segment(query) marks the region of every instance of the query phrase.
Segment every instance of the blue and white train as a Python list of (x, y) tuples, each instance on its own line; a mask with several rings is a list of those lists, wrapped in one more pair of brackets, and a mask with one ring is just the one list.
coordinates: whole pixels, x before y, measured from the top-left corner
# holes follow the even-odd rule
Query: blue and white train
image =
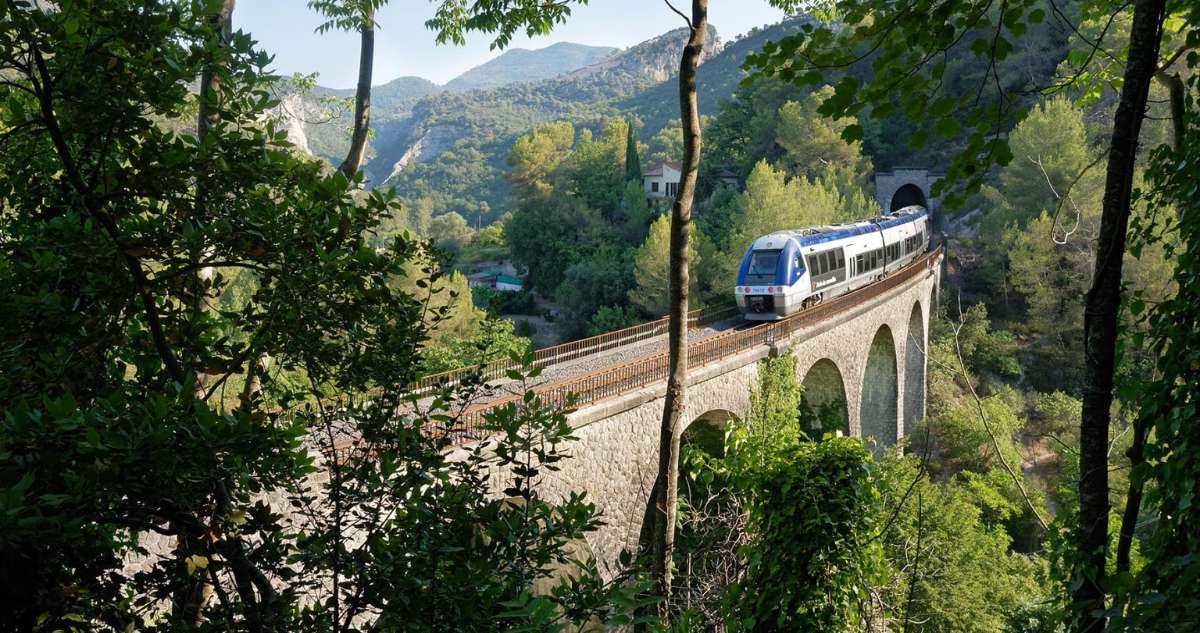
[(802, 309), (868, 284), (906, 265), (929, 248), (929, 214), (923, 206), (909, 206), (879, 217), (855, 222), (776, 232), (756, 239), (744, 255), (738, 274), (735, 295), (737, 306), (747, 320), (776, 320), (790, 315)]

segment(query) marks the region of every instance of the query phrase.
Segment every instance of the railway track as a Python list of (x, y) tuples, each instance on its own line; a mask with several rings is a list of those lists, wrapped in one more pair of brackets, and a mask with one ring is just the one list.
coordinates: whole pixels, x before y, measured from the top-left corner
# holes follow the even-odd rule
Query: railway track
[[(922, 274), (931, 274), (941, 260), (942, 250), (939, 246), (902, 269), (894, 272), (877, 282), (803, 310), (780, 321), (728, 323), (720, 332), (688, 342), (688, 369), (709, 365), (761, 345), (766, 345), (788, 338), (796, 331), (813, 326), (872, 300)], [(592, 372), (538, 385), (532, 389), (543, 401), (553, 406), (563, 406), (573, 398), (576, 407), (585, 406), (666, 380), (668, 368), (668, 354), (664, 350), (644, 355), (621, 364), (613, 364)], [(480, 430), (489, 411), (521, 400), (523, 394), (513, 394), (468, 407), (458, 419), (458, 426), (450, 432), (458, 434), (458, 444), (474, 441), (486, 436)]]
[[(513, 404), (520, 407), (525, 388), (531, 388), (544, 403), (554, 407), (563, 407), (572, 401), (577, 409), (666, 380), (669, 365), (664, 333), (643, 338), (634, 345), (608, 347), (591, 355), (580, 354), (571, 359), (545, 365), (537, 384), (523, 383), (519, 392), (506, 379), (491, 383), (484, 396), (474, 400), (459, 410), (454, 428), (446, 429), (430, 424), (430, 432), (453, 435), (452, 444), (461, 445), (485, 439), (489, 433), (483, 428), (488, 413), (496, 408)], [(870, 301), (924, 273), (930, 274), (941, 260), (942, 250), (940, 246), (877, 282), (803, 310), (783, 320), (762, 322), (745, 322), (740, 319), (726, 319), (689, 330), (688, 369), (706, 366), (760, 346), (784, 340), (800, 329), (811, 327)], [(348, 436), (334, 445), (339, 452), (352, 446), (355, 438)], [(650, 323), (634, 327), (651, 327)]]

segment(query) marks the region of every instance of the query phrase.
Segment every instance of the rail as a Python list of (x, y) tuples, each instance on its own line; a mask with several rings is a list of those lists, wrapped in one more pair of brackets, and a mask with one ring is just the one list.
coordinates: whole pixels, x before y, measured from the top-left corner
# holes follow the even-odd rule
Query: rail
[[(544, 368), (606, 351), (666, 334), (669, 323), (667, 316), (656, 320), (622, 329), (534, 351), (534, 367)], [(410, 394), (422, 395), (444, 387), (457, 384), (467, 376), (481, 376), (484, 380), (502, 377), (508, 370), (515, 369), (516, 365), (508, 357), (485, 364), (454, 369), (424, 376), (413, 383), (405, 390)], [(689, 330), (730, 318), (738, 312), (735, 306), (716, 307), (696, 309), (689, 312), (688, 319)]]
[[(940, 260), (943, 249), (939, 246), (911, 264), (879, 281), (800, 312), (786, 319), (765, 323), (748, 329), (731, 331), (688, 344), (688, 368), (702, 367), (736, 355), (761, 345), (768, 345), (787, 338), (796, 331), (818, 324), (838, 314), (859, 306), (901, 285), (922, 273), (931, 272)], [(585, 406), (666, 380), (669, 369), (668, 353), (661, 352), (618, 365), (532, 389), (544, 403), (561, 408), (574, 396), (574, 406)], [(480, 437), (476, 431), (485, 421), (486, 415), (494, 409), (523, 401), (522, 396), (513, 396), (466, 409), (454, 430), (466, 441)]]

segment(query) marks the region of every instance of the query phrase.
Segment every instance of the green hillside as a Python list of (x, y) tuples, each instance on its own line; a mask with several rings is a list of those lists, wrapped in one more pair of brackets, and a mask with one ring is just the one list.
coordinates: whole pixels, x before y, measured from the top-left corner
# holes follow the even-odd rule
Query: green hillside
[[(538, 82), (509, 85), (499, 89), (465, 92), (443, 92), (418, 101), (410, 119), (376, 130), (375, 155), (366, 168), (374, 182), (395, 188), (400, 197), (411, 204), (425, 197), (432, 201), (434, 215), (456, 211), (473, 223), (488, 224), (509, 209), (508, 186), (504, 178), (505, 160), (513, 140), (542, 122), (568, 118), (579, 128), (598, 129), (606, 119), (624, 115), (620, 103), (671, 77), (687, 34), (680, 28), (608, 57), (596, 64), (561, 77)], [(710, 29), (708, 51), (717, 50), (717, 38), (715, 29)]]

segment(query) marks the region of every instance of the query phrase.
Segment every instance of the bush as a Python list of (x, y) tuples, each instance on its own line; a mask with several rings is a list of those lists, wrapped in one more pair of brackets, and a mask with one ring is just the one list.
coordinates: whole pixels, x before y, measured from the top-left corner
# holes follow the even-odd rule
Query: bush
[(537, 331), (536, 327), (531, 322), (522, 320), (516, 323), (515, 332), (518, 336), (529, 338), (533, 337)]
[(760, 631), (846, 631), (856, 627), (862, 603), (868, 600), (869, 588), (883, 576), (884, 565), (881, 545), (871, 539), (882, 500), (871, 479), (871, 456), (858, 439), (842, 437), (814, 443), (801, 442), (783, 449), (744, 480), (750, 488), (741, 492), (749, 512), (750, 543), (745, 549), (746, 577), (731, 590), (731, 627), (735, 630)]
[(504, 315), (538, 315), (538, 310), (535, 297), (531, 291), (525, 290), (514, 292), (497, 291), (491, 288), (481, 287), (472, 288), (473, 300), (476, 306), (487, 311), (490, 316), (497, 317)]
[(619, 306), (601, 306), (590, 318), (587, 328), (587, 336), (594, 336), (626, 328), (636, 324), (640, 321), (635, 309)]

